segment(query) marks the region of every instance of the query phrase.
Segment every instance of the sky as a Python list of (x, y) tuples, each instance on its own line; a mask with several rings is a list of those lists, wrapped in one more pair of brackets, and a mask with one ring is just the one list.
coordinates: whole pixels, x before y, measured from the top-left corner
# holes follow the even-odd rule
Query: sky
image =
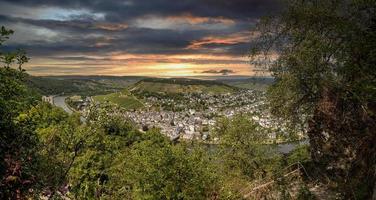
[(257, 38), (257, 34), (253, 30), (260, 17), (278, 12), (280, 6), (277, 0), (121, 0), (0, 0), (0, 25), (15, 31), (14, 35), (4, 45), (3, 50), (11, 50), (19, 48), (26, 50), (31, 60), (24, 68), (32, 75), (124, 75), (174, 77), (181, 76), (253, 75), (255, 71), (249, 61), (248, 55), (253, 41)]

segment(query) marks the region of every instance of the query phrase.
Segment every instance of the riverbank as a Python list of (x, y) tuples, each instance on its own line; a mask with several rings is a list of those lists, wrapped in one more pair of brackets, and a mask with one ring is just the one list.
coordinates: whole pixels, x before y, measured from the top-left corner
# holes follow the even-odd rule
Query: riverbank
[[(269, 146), (270, 147), (276, 152), (282, 154), (287, 154), (294, 150), (298, 147), (302, 145), (308, 145), (309, 143), (308, 139), (304, 140), (298, 141), (284, 143), (278, 144), (262, 144), (262, 146), (267, 147)], [(209, 148), (210, 151), (215, 151), (219, 148), (219, 144), (214, 144), (202, 143), (200, 144), (204, 145)], [(230, 146), (229, 148), (231, 148)]]

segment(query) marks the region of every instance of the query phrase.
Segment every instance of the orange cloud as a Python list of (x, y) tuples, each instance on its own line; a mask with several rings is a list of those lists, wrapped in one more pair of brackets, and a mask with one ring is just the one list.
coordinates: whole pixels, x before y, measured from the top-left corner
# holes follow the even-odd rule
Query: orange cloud
[(233, 59), (237, 57), (235, 56), (236, 57), (229, 55), (214, 55), (202, 53), (181, 54), (134, 54), (129, 53), (120, 51), (119, 51), (111, 53), (108, 55), (111, 56), (112, 59), (117, 59), (132, 58), (136, 57), (149, 58), (161, 58), (159, 57), (167, 58), (165, 57), (172, 58), (177, 58), (192, 59), (196, 59), (200, 58), (205, 59), (211, 58), (209, 59)]
[(202, 29), (208, 28), (209, 29), (222, 28), (227, 28), (237, 23), (233, 20), (222, 17), (207, 17), (195, 16), (189, 13), (184, 14), (165, 17), (161, 17), (153, 15), (146, 15), (142, 17), (135, 19), (131, 24), (131, 26), (142, 27), (146, 28), (159, 29), (179, 29), (192, 28), (192, 26), (196, 26)]
[(103, 37), (97, 40), (95, 44), (91, 46), (98, 47), (98, 48), (101, 47), (108, 46), (112, 44), (111, 42), (115, 39), (114, 38), (106, 36), (107, 37)]
[(186, 13), (181, 15), (175, 16), (171, 16), (167, 18), (167, 19), (175, 21), (185, 21), (192, 25), (194, 25), (212, 22), (213, 23), (221, 23), (227, 25), (231, 25), (235, 24), (235, 21), (230, 19), (227, 19), (223, 17), (207, 17), (193, 16), (193, 15), (189, 13)]
[(227, 36), (211, 36), (205, 37), (200, 40), (194, 41), (186, 48), (189, 49), (200, 49), (202, 46), (210, 44), (221, 44), (228, 45), (240, 43), (244, 42), (248, 42), (250, 41), (252, 37), (252, 33), (250, 32), (241, 32), (239, 33), (231, 34)]
[(99, 23), (94, 26), (97, 28), (102, 29), (110, 31), (118, 31), (123, 30), (128, 28), (128, 25), (124, 23), (115, 24), (109, 23)]

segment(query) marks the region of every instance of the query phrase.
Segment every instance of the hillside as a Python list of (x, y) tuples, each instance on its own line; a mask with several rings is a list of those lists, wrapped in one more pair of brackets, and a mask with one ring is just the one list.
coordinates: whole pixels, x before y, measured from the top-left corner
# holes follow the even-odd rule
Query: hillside
[(105, 95), (101, 95), (95, 96), (93, 97), (94, 101), (101, 103), (107, 102), (111, 103), (116, 104), (121, 107), (128, 110), (134, 109), (138, 109), (143, 107), (144, 106), (142, 102), (135, 97), (126, 90), (122, 90), (124, 91), (109, 94)]
[(169, 94), (174, 93), (212, 93), (216, 94), (227, 93), (231, 93), (237, 90), (237, 88), (228, 85), (223, 83), (212, 81), (199, 80), (193, 79), (182, 79), (178, 78), (170, 79), (164, 79), (150, 78), (142, 80), (130, 87), (129, 86), (129, 91), (138, 93), (142, 92), (157, 93), (165, 93)]
[(93, 97), (94, 101), (101, 103), (108, 102), (116, 104), (128, 110), (134, 109), (138, 109), (144, 107), (143, 103), (140, 99), (151, 94), (161, 95), (161, 94), (180, 99), (181, 100), (183, 94), (190, 93), (208, 93), (217, 94), (232, 93), (238, 89), (223, 83), (212, 81), (199, 80), (193, 79), (170, 79), (152, 78), (148, 78), (140, 81), (119, 92), (112, 93), (105, 95), (98, 95)]

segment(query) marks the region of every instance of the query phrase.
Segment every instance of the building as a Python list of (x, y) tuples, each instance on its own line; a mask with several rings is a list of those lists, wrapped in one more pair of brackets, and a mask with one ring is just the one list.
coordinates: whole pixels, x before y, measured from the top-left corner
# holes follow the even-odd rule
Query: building
[(42, 101), (52, 104), (54, 104), (54, 96), (42, 96)]

